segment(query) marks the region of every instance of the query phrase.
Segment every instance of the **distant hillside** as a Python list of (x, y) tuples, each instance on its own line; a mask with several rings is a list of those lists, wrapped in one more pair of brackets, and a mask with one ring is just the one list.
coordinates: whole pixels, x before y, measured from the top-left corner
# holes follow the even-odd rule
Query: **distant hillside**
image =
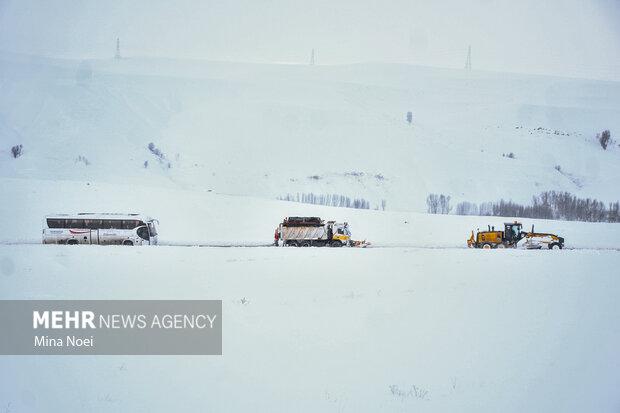
[[(543, 190), (563, 190), (608, 201), (620, 199), (620, 152), (617, 141), (604, 152), (595, 138), (596, 133), (608, 128), (614, 137), (620, 135), (620, 83), (612, 82), (439, 69), (401, 65), (366, 64), (338, 66), (267, 65), (155, 59), (73, 61), (0, 55), (0, 173), (1, 177), (100, 181), (214, 190), (218, 192), (274, 198), (296, 193), (337, 194), (368, 199), (374, 208), (385, 198), (388, 209), (423, 211), (428, 192), (451, 194), (454, 201), (465, 200), (476, 202), (505, 198), (523, 202)], [(20, 143), (25, 147), (20, 159), (10, 158), (10, 146)], [(412, 111), (412, 124), (406, 122), (406, 112)]]

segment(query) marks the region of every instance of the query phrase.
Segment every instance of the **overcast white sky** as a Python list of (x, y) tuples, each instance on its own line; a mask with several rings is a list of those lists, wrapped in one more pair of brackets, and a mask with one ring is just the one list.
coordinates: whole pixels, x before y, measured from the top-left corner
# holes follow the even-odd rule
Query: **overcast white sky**
[(123, 54), (127, 56), (149, 56), (261, 62), (308, 62), (311, 48), (316, 48), (317, 64), (331, 64), (370, 61), (408, 63), (459, 68), (464, 66), (467, 47), (471, 43), (473, 68), (478, 69), (620, 80), (620, 0), (449, 0), (443, 1), (365, 0), (196, 0), (0, 0), (0, 51), (67, 57), (112, 57), (116, 38), (120, 36)]

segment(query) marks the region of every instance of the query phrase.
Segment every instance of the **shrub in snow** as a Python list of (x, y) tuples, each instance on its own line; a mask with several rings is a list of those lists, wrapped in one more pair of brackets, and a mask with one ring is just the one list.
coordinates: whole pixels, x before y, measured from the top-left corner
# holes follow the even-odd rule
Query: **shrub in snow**
[(412, 386), (408, 389), (402, 389), (398, 387), (400, 386), (394, 385), (390, 385), (389, 388), (392, 395), (399, 398), (404, 399), (410, 397), (414, 397), (418, 399), (424, 399), (428, 393), (428, 391), (422, 388), (415, 385)]
[(148, 168), (148, 160), (145, 160), (143, 166), (145, 167), (143, 168)]
[(150, 152), (156, 156), (160, 161), (164, 161), (162, 160), (165, 159), (165, 156), (162, 151), (158, 148), (157, 148), (153, 142), (152, 142), (148, 144), (148, 148)]
[(507, 157), (513, 159), (515, 158), (515, 154), (512, 152), (511, 152), (507, 154), (502, 154), (503, 157)]
[(78, 162), (84, 163), (84, 165), (88, 166), (90, 163), (87, 158), (81, 155), (79, 155), (75, 160), (76, 163), (80, 163)]
[(606, 150), (610, 141), (610, 131), (605, 129), (602, 133), (598, 134), (597, 135), (597, 139), (604, 150)]
[(408, 111), (406, 115), (406, 119), (409, 124), (413, 123), (412, 122), (412, 112), (410, 111)]
[(22, 155), (23, 147), (20, 143), (19, 145), (16, 145), (11, 148), (11, 152), (13, 157), (16, 158), (20, 157)]

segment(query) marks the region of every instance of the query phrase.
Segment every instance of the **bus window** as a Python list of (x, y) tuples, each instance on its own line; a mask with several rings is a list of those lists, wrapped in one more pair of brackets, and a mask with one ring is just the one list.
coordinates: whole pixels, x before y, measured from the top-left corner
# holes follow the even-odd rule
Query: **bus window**
[(121, 223), (121, 228), (125, 230), (129, 230), (135, 228), (132, 224), (136, 221), (130, 220), (122, 220)]
[(101, 224), (102, 220), (97, 220), (87, 219), (89, 220), (84, 220), (85, 222), (85, 228), (92, 229), (97, 229), (101, 228)]
[(123, 229), (122, 220), (111, 220), (112, 224), (112, 228), (117, 229)]
[(64, 228), (64, 219), (49, 219), (48, 217), (47, 222), (48, 228)]
[(102, 220), (102, 223), (101, 228), (104, 229), (113, 229), (113, 221), (111, 220)]
[(77, 229), (80, 228), (84, 228), (84, 220), (80, 219), (69, 219), (71, 220), (67, 220), (67, 227), (69, 228), (73, 228)]

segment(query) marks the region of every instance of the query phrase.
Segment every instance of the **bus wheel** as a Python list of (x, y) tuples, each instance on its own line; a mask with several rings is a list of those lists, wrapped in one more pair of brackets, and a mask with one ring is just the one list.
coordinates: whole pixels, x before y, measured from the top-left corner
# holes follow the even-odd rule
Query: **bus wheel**
[(133, 246), (134, 244), (133, 242), (129, 240), (125, 240), (123, 243), (124, 246)]
[(78, 243), (78, 241), (74, 239), (70, 239), (72, 240), (68, 240), (67, 243), (69, 245), (77, 245)]
[(331, 247), (342, 247), (343, 245), (343, 243), (339, 240), (334, 240), (333, 242), (332, 240)]

